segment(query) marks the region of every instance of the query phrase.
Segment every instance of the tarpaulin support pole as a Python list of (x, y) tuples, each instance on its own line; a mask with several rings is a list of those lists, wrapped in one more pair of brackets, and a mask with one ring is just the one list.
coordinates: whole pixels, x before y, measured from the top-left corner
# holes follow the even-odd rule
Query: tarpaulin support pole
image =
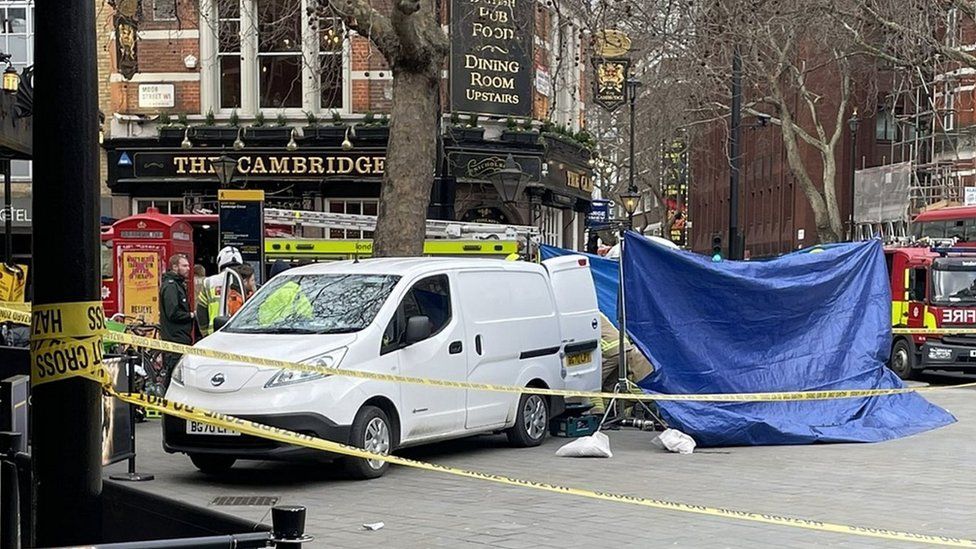
[[(36, 78), (34, 122), (33, 237), (33, 303), (39, 305), (100, 301), (98, 184), (100, 180), (98, 146), (99, 117), (97, 85), (95, 10), (88, 3), (71, 0), (47, 0), (36, 7)], [(100, 541), (102, 493), (101, 420), (102, 395), (100, 385), (78, 377), (37, 385), (32, 392), (31, 421), (36, 542), (38, 546), (84, 545)]]

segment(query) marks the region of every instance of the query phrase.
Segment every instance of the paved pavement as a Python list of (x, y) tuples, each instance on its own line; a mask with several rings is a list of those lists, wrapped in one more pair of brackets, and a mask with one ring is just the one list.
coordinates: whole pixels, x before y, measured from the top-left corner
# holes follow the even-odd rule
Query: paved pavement
[[(553, 453), (567, 439), (551, 439), (536, 449), (511, 449), (503, 436), (484, 436), (403, 451), (405, 456), (437, 463), (564, 485), (688, 503), (862, 526), (976, 539), (973, 504), (976, 491), (976, 389), (948, 389), (927, 396), (957, 416), (959, 423), (906, 439), (876, 444), (862, 444), (706, 449), (691, 455), (670, 454), (651, 447), (652, 433), (629, 430), (609, 432), (614, 458), (604, 460), (556, 458)], [(224, 478), (207, 477), (196, 471), (185, 456), (162, 453), (158, 422), (138, 426), (139, 471), (155, 473), (157, 480), (137, 486), (206, 507), (217, 496), (264, 495), (281, 497), (281, 502), (308, 506), (308, 532), (318, 539), (311, 547), (588, 548), (620, 546), (721, 548), (728, 547), (910, 547), (916, 544), (812, 531), (612, 503), (500, 485), (399, 467), (378, 480), (345, 481), (329, 465), (241, 462)], [(253, 520), (271, 522), (267, 507), (218, 507), (222, 511)], [(363, 523), (386, 523), (379, 531), (364, 531)], [(124, 463), (106, 469), (106, 475), (124, 469)]]

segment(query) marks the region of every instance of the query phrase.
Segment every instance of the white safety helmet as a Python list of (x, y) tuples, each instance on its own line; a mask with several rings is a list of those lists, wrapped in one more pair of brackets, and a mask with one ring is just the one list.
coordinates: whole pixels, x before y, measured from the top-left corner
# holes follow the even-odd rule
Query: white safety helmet
[(239, 265), (243, 263), (242, 255), (237, 248), (230, 246), (226, 246), (220, 250), (217, 256), (217, 264), (219, 270), (235, 265)]

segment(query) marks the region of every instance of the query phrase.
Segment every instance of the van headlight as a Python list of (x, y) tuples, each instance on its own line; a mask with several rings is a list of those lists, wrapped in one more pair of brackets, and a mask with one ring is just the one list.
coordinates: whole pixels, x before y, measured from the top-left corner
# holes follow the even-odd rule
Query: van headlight
[(184, 364), (185, 358), (181, 358), (177, 363), (172, 372), (171, 377), (171, 381), (179, 385), (184, 385)]
[[(266, 383), (265, 388), (275, 387), (319, 379), (329, 376), (320, 372), (303, 371), (295, 369), (281, 369)], [(314, 356), (308, 359), (301, 361), (301, 363), (324, 368), (338, 368), (339, 364), (344, 356), (347, 349), (345, 347)]]

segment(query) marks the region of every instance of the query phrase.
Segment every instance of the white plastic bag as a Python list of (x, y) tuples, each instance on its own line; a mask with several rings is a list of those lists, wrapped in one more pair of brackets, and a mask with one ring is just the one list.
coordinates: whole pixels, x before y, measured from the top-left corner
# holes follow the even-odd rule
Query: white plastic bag
[(590, 436), (578, 438), (564, 445), (557, 450), (556, 456), (561, 457), (595, 457), (608, 458), (613, 456), (610, 447), (609, 438), (603, 432), (597, 432)]
[(695, 440), (690, 436), (676, 429), (667, 429), (653, 440), (660, 445), (672, 452), (682, 454), (692, 454), (696, 446)]

